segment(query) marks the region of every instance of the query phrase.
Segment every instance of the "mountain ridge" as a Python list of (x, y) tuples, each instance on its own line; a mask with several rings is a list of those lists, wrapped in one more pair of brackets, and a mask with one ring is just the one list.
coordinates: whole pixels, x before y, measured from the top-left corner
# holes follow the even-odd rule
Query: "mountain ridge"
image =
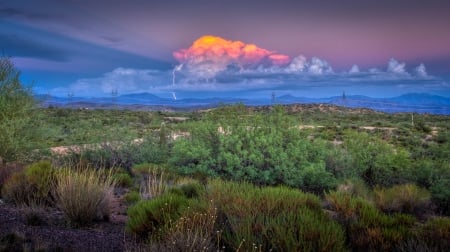
[(222, 104), (231, 104), (242, 103), (246, 105), (253, 106), (280, 104), (293, 104), (297, 103), (304, 104), (324, 103), (353, 108), (367, 108), (383, 112), (393, 113), (398, 112), (409, 112), (439, 114), (450, 115), (450, 98), (426, 93), (409, 93), (394, 97), (376, 98), (360, 95), (334, 96), (330, 97), (318, 98), (299, 97), (291, 95), (284, 95), (270, 99), (260, 98), (234, 98), (230, 97), (224, 98), (217, 97), (207, 98), (191, 98), (175, 99), (163, 98), (150, 93), (136, 93), (110, 97), (59, 97), (44, 95), (35, 95), (36, 99), (39, 100), (41, 106), (46, 107), (50, 106), (59, 107), (112, 108), (116, 107), (123, 108), (167, 108), (184, 109), (207, 108), (217, 107)]

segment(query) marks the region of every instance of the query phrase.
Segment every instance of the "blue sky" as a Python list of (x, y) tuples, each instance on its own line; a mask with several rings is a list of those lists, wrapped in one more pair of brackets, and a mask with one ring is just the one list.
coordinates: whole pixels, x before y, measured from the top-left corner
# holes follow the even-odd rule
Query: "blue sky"
[(170, 97), (174, 91), (178, 97), (209, 96), (268, 96), (274, 91), (279, 95), (289, 94), (298, 96), (319, 97), (339, 95), (343, 92), (378, 97), (388, 97), (413, 92), (423, 92), (450, 97), (450, 14), (450, 2), (442, 0), (421, 1), (417, 0), (378, 1), (370, 0), (365, 1), (349, 0), (338, 1), (324, 0), (313, 1), (291, 0), (271, 1), (267, 0), (231, 1), (208, 0), (186, 1), (177, 0), (155, 1), (132, 1), (42, 0), (30, 1), (22, 0), (8, 1), (0, 0), (0, 48), (3, 54), (11, 57), (21, 72), (24, 83), (32, 83), (36, 93), (64, 96), (72, 92), (75, 96), (109, 96), (114, 89), (120, 94), (148, 92), (164, 97)]

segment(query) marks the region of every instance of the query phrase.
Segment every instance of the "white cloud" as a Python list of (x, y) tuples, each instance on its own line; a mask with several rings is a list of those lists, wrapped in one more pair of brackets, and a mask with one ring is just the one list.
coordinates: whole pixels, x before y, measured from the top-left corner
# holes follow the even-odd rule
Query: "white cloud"
[(311, 60), (311, 62), (308, 68), (308, 72), (314, 75), (331, 74), (333, 73), (333, 71), (331, 67), (328, 63), (328, 62), (319, 58), (315, 57), (314, 56)]
[(349, 71), (349, 74), (355, 74), (360, 72), (360, 70), (358, 66), (357, 65), (353, 65)]
[(299, 56), (293, 58), (291, 62), (285, 69), (286, 72), (290, 73), (294, 73), (303, 72), (308, 65), (307, 59), (303, 55), (299, 55)]
[[(72, 93), (76, 96), (84, 96), (89, 95), (94, 96), (109, 95), (113, 90), (117, 90), (121, 94), (144, 92), (154, 91), (163, 87), (167, 88), (171, 86), (170, 75), (172, 74), (168, 72), (163, 72), (156, 70), (134, 69), (120, 67), (106, 73), (99, 77), (79, 79), (69, 86), (65, 91)], [(60, 93), (65, 90), (57, 89), (55, 91)]]
[(388, 63), (387, 70), (387, 72), (399, 75), (409, 75), (409, 73), (407, 73), (406, 68), (405, 70), (406, 64), (404, 63), (400, 63), (396, 60), (393, 58), (391, 58)]
[(428, 76), (425, 65), (422, 63), (414, 69), (415, 71), (415, 75), (420, 78), (427, 78)]

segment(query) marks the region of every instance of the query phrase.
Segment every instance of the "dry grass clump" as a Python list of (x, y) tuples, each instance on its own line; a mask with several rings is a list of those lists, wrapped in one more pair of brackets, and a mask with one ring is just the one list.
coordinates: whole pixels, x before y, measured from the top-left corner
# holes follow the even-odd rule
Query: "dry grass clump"
[(102, 170), (86, 169), (81, 169), (75, 170), (66, 168), (61, 170), (57, 175), (56, 198), (58, 205), (68, 218), (71, 223), (78, 225), (82, 225), (87, 224), (95, 220), (108, 219), (110, 212), (110, 205), (112, 200), (114, 184), (111, 174)]
[(142, 199), (148, 199), (155, 198), (161, 195), (169, 189), (176, 181), (176, 176), (172, 173), (164, 166), (153, 164), (149, 164), (145, 163), (137, 165), (132, 168), (132, 174), (138, 178), (140, 186), (140, 193)]

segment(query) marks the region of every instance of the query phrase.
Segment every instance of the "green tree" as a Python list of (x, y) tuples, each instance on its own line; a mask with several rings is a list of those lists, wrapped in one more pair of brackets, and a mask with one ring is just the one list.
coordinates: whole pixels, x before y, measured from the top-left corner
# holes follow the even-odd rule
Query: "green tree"
[(33, 137), (32, 131), (36, 128), (35, 125), (30, 125), (32, 119), (35, 102), (32, 96), (31, 90), (23, 85), (20, 80), (20, 72), (15, 67), (9, 58), (0, 58), (0, 160), (0, 164), (19, 159), (31, 146), (30, 144)]

